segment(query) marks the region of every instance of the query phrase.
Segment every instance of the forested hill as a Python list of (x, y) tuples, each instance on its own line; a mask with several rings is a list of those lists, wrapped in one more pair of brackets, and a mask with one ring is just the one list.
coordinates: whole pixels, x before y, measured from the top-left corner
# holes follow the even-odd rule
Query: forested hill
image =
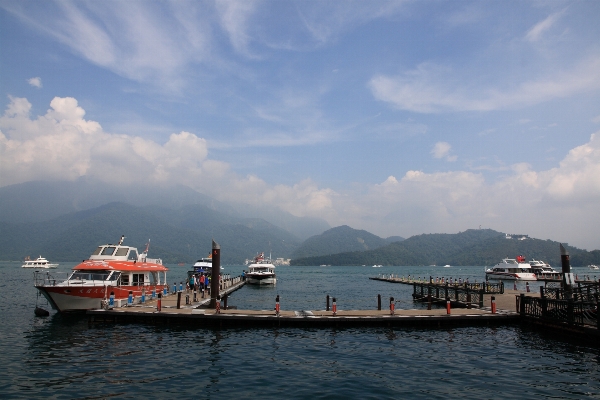
[[(402, 266), (435, 265), (472, 266), (490, 266), (495, 264), (505, 257), (513, 258), (517, 255), (524, 255), (528, 260), (535, 259), (540, 259), (560, 268), (560, 257), (559, 242), (529, 238), (522, 240), (516, 238), (506, 239), (505, 234), (490, 229), (478, 230), (473, 229), (455, 234), (426, 234), (414, 236), (400, 242), (396, 242), (374, 250), (349, 252), (324, 256), (293, 259), (291, 265), (372, 265), (376, 264)], [(581, 266), (600, 263), (600, 249), (590, 252), (566, 245), (569, 252), (572, 266)]]
[(357, 230), (345, 225), (330, 229), (319, 235), (312, 236), (302, 243), (292, 254), (292, 258), (302, 258), (341, 253), (345, 252), (371, 250), (382, 247), (394, 241), (400, 241), (404, 239), (398, 236), (385, 239), (363, 230)]

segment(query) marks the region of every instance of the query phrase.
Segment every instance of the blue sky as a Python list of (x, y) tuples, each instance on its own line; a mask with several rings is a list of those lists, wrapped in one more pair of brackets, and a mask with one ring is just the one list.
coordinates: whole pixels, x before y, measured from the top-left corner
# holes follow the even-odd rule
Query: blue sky
[(590, 1), (389, 1), (184, 1), (170, 2), (102, 1), (0, 1), (0, 93), (3, 100), (0, 121), (0, 187), (32, 180), (75, 179), (83, 175), (121, 184), (139, 181), (157, 185), (181, 183), (222, 200), (278, 207), (299, 216), (318, 216), (335, 226), (345, 224), (383, 236), (455, 232), (480, 227), (560, 241), (591, 250), (600, 249), (600, 2)]

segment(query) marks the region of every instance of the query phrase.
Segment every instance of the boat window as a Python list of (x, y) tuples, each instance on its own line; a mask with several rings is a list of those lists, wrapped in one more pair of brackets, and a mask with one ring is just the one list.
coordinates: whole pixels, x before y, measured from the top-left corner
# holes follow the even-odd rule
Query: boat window
[(130, 249), (129, 255), (128, 258), (130, 260), (137, 260), (138, 258), (138, 256), (137, 249)]
[(126, 286), (129, 285), (129, 274), (122, 274), (121, 277), (121, 284)]
[(116, 248), (117, 247), (107, 246), (109, 247), (105, 247), (101, 254), (101, 255), (108, 256), (112, 256)]
[(76, 271), (71, 275), (70, 280), (97, 280), (102, 281), (106, 280), (110, 273), (111, 272), (95, 271), (94, 272), (88, 271)]
[(115, 255), (116, 256), (127, 256), (129, 248), (125, 247), (119, 247), (116, 252)]
[(91, 254), (94, 255), (99, 255), (103, 247), (101, 246), (100, 246)]
[(133, 279), (132, 283), (134, 286), (139, 285), (143, 285), (144, 283), (144, 274), (133, 274)]
[(149, 276), (150, 280), (150, 285), (154, 285), (158, 284), (158, 273), (156, 272), (151, 272)]
[(121, 272), (115, 271), (111, 273), (113, 274), (111, 276), (110, 274), (109, 280), (112, 281), (117, 281), (119, 278), (121, 274)]

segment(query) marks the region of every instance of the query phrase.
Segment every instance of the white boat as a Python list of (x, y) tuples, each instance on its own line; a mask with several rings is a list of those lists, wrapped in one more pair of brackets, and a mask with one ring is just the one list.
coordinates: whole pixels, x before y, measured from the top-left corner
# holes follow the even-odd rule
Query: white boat
[(34, 268), (49, 269), (56, 268), (60, 264), (54, 263), (50, 263), (45, 257), (44, 259), (41, 255), (35, 260), (30, 260), (28, 256), (24, 261), (24, 264), (20, 267), (25, 268)]
[(512, 259), (506, 258), (492, 268), (485, 270), (486, 278), (491, 279), (514, 280), (533, 281), (537, 280), (536, 276), (532, 271), (531, 265), (525, 261), (524, 256), (517, 256), (516, 259)]
[(600, 270), (600, 267), (596, 265), (592, 264), (587, 266), (589, 267), (588, 268), (592, 269), (593, 270)]
[(89, 259), (75, 266), (63, 282), (59, 280), (55, 273), (36, 271), (34, 275), (35, 286), (46, 298), (54, 309), (60, 312), (80, 311), (103, 308), (108, 306), (112, 303), (115, 307), (137, 303), (142, 297), (147, 298), (154, 297), (161, 292), (166, 293), (168, 289), (166, 273), (169, 269), (162, 265), (162, 259), (152, 259), (147, 257), (149, 242), (143, 253), (139, 254), (137, 248), (122, 245), (124, 235), (116, 245), (110, 244), (101, 245), (90, 255)]
[(448, 265), (444, 265), (444, 268), (449, 268), (452, 266), (450, 265), (446, 264)]
[(562, 279), (562, 273), (557, 271), (544, 261), (532, 259), (529, 263), (531, 267), (532, 271), (538, 279)]
[(381, 265), (376, 264), (376, 265), (371, 266), (374, 268), (380, 268), (383, 266)]
[[(202, 258), (196, 261), (193, 266), (193, 271), (190, 272), (194, 273), (202, 273), (210, 275), (212, 272), (212, 253), (211, 253), (207, 256), (209, 257)], [(224, 270), (223, 266), (220, 266), (220, 270)]]
[(275, 266), (272, 264), (270, 259), (264, 259), (264, 252), (256, 256), (253, 262), (249, 266), (248, 272), (245, 274), (247, 283), (250, 284), (263, 285), (267, 285), (276, 284)]

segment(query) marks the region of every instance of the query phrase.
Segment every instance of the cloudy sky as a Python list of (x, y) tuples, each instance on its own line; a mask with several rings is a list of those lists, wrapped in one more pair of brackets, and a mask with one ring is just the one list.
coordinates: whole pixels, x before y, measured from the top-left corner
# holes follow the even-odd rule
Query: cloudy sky
[(150, 184), (181, 183), (220, 199), (276, 206), (297, 215), (322, 217), (333, 226), (345, 224), (383, 236), (457, 232), (479, 227), (561, 241), (590, 250), (600, 247), (600, 1), (248, 1), (0, 1), (0, 187), (35, 180), (75, 179), (83, 175), (122, 184), (140, 180)]

